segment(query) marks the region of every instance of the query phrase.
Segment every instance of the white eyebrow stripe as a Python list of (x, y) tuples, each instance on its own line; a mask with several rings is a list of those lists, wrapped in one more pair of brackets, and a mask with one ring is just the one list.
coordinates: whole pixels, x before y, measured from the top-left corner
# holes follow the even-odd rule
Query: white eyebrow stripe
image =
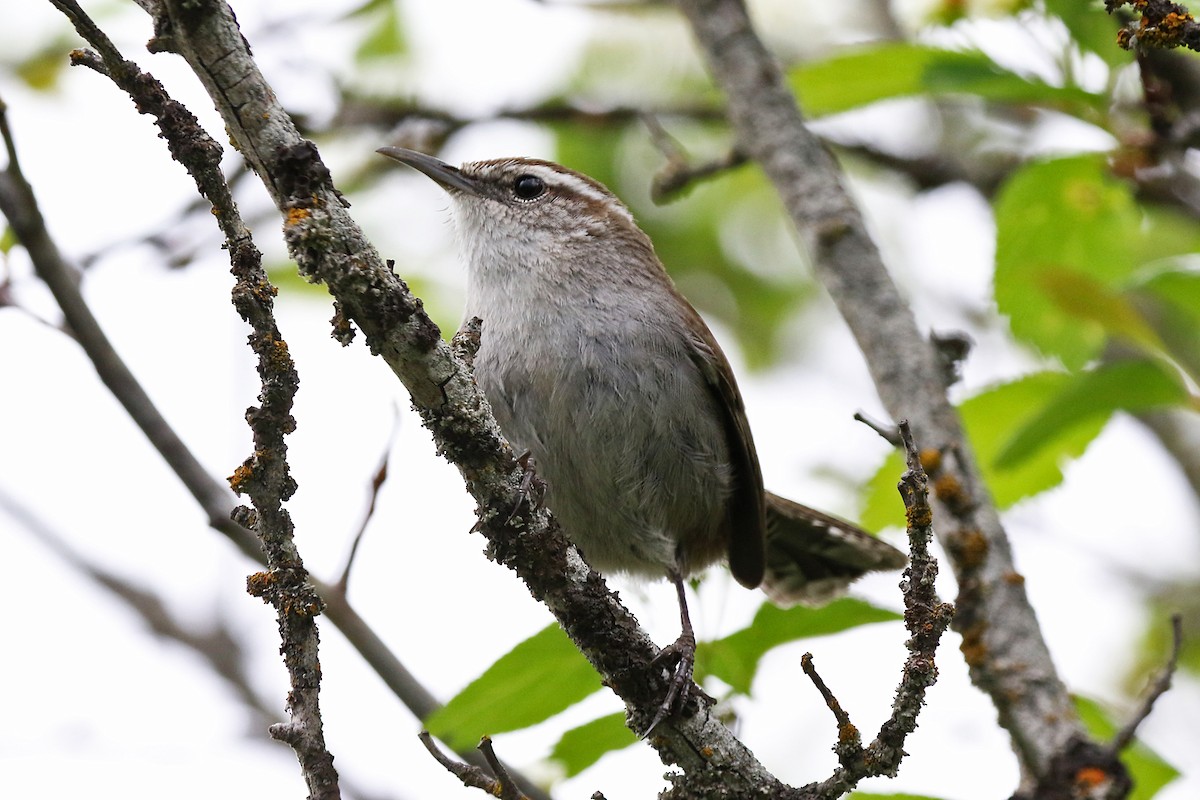
[(569, 192), (584, 198), (618, 210), (622, 216), (632, 224), (636, 224), (632, 214), (618, 198), (611, 194), (598, 189), (591, 181), (571, 172), (556, 170), (548, 165), (528, 165), (528, 172), (542, 178), (550, 186), (559, 186)]

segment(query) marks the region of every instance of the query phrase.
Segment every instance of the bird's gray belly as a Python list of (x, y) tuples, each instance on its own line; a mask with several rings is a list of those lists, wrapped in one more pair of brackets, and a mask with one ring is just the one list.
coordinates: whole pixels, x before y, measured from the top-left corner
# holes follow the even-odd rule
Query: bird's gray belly
[(475, 362), (476, 378), (491, 405), (503, 432), (517, 450), (531, 452), (537, 473), (548, 484), (547, 502), (567, 533), (594, 568), (660, 577), (676, 565), (676, 544), (680, 538), (712, 538), (722, 522), (730, 480), (725, 434), (706, 384), (689, 362), (669, 357), (651, 357), (615, 368), (582, 347), (578, 358), (529, 363), (520, 352), (489, 344), (485, 322), (484, 340)]

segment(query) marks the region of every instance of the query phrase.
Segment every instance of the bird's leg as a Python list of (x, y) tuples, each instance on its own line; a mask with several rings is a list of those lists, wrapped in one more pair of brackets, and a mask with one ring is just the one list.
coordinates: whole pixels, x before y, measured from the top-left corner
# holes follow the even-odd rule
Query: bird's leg
[(674, 668), (667, 693), (645, 735), (649, 735), (659, 723), (674, 711), (683, 707), (694, 687), (693, 678), (696, 650), (696, 641), (688, 609), (683, 578), (679, 570), (673, 569), (668, 574), (676, 589), (680, 611), (681, 633), (676, 641), (660, 650), (651, 663), (656, 667), (673, 662)]

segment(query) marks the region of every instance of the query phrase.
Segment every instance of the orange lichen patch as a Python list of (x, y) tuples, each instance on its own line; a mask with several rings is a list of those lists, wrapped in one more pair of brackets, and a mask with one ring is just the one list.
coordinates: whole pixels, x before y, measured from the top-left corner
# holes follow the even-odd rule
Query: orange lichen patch
[(981, 624), (970, 626), (961, 632), (962, 640), (960, 644), (960, 651), (969, 667), (979, 667), (987, 658), (987, 648), (984, 642), (984, 634), (986, 627)]
[(253, 477), (253, 470), (248, 460), (237, 467), (232, 475), (227, 479), (230, 486), (236, 494), (242, 494), (245, 483)]
[(1094, 789), (1101, 786), (1109, 781), (1109, 774), (1104, 770), (1095, 766), (1087, 766), (1079, 769), (1075, 775), (1075, 782), (1078, 787), (1087, 790)]
[(291, 369), (293, 365), (287, 343), (282, 339), (276, 339), (271, 341), (270, 360), (270, 366), (273, 371), (277, 373), (284, 372)]
[[(1138, 23), (1136, 32), (1125, 28), (1118, 32), (1117, 42), (1122, 48), (1131, 49), (1136, 41), (1154, 46), (1168, 48), (1188, 45), (1189, 28), (1195, 24), (1195, 18), (1178, 5), (1175, 9), (1161, 16), (1156, 12), (1152, 15), (1143, 15)], [(1134, 2), (1134, 7), (1145, 12), (1150, 10), (1145, 2)]]
[(906, 508), (906, 520), (909, 528), (926, 528), (932, 526), (932, 512), (928, 505), (920, 505)]
[(1005, 583), (1012, 585), (1020, 585), (1024, 584), (1025, 580), (1024, 576), (1014, 571), (1006, 572), (1002, 578)]
[(860, 735), (856, 727), (852, 724), (847, 722), (839, 727), (838, 736), (839, 744), (844, 745), (852, 744), (861, 741)]
[(288, 601), (283, 604), (282, 612), (290, 616), (295, 616), (303, 618), (313, 617), (319, 615), (321, 611), (320, 604), (314, 601), (308, 601), (298, 602)]
[(1186, 24), (1196, 21), (1190, 13), (1169, 12), (1158, 25), (1161, 29), (1174, 35), (1179, 35)]
[(701, 748), (700, 752), (703, 758), (707, 759), (711, 759), (715, 753), (715, 750), (710, 746), (705, 746)]
[(962, 510), (968, 506), (968, 497), (960, 481), (952, 475), (946, 474), (938, 477), (934, 482), (934, 488), (937, 498), (954, 510)]
[(252, 292), (256, 300), (260, 303), (264, 303), (268, 302), (278, 294), (278, 289), (272, 284), (265, 280), (254, 282), (252, 288)]
[(986, 537), (978, 529), (965, 529), (955, 533), (950, 542), (950, 547), (954, 557), (964, 569), (976, 569), (982, 565), (986, 559), (990, 547)]
[(927, 448), (920, 451), (919, 456), (920, 462), (923, 468), (930, 473), (938, 471), (942, 465), (942, 455), (941, 451), (935, 448)]
[(309, 210), (305, 208), (300, 208), (294, 207), (288, 209), (285, 219), (285, 225), (291, 225), (298, 224), (306, 219), (310, 216)]
[(277, 582), (276, 576), (271, 571), (261, 571), (247, 576), (247, 590), (252, 596), (261, 597), (267, 592), (274, 587)]

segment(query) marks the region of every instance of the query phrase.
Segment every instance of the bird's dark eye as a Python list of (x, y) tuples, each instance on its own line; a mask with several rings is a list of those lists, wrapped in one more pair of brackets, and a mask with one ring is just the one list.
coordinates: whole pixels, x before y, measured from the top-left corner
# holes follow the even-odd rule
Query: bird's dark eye
[(546, 189), (546, 184), (542, 179), (536, 176), (528, 174), (517, 176), (512, 187), (517, 198), (524, 200), (532, 200), (542, 195)]

